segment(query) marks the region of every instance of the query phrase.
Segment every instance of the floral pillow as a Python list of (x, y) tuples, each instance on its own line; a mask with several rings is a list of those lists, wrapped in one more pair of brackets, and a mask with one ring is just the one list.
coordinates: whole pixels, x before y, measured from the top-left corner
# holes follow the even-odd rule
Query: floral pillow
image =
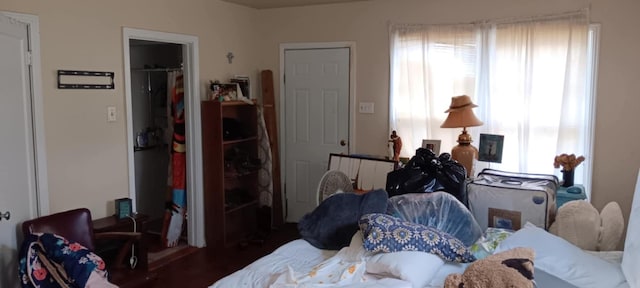
[(78, 243), (69, 241), (63, 237), (55, 234), (47, 233), (37, 233), (28, 235), (23, 243), (20, 253), (20, 260), (19, 273), (21, 277), (22, 287), (84, 287), (88, 280), (100, 283), (99, 287), (114, 287), (107, 282), (107, 274), (104, 261), (97, 255)]
[(367, 251), (376, 252), (421, 251), (435, 254), (448, 261), (465, 263), (477, 260), (461, 241), (447, 233), (434, 228), (411, 222), (405, 221), (387, 214), (373, 213), (362, 216), (359, 221), (359, 226), (364, 236), (364, 247)]

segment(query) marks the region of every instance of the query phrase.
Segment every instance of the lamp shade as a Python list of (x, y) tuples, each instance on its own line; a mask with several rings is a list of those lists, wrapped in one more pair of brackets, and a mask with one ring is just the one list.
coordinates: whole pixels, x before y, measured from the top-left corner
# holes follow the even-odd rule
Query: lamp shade
[(445, 121), (441, 124), (440, 128), (458, 128), (479, 126), (483, 125), (483, 122), (477, 118), (473, 112), (473, 111), (470, 107), (465, 109), (454, 111), (449, 112), (448, 116)]

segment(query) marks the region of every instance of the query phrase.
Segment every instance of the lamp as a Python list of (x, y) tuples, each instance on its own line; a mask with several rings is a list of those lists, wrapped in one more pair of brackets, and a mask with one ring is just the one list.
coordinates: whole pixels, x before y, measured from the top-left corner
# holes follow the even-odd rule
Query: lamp
[(473, 168), (474, 160), (478, 158), (478, 149), (471, 144), (472, 140), (471, 135), (467, 134), (466, 127), (482, 126), (483, 122), (476, 117), (471, 108), (479, 107), (472, 102), (470, 97), (466, 95), (452, 97), (450, 108), (444, 112), (449, 113), (447, 119), (442, 123), (441, 128), (463, 128), (462, 132), (459, 136), (457, 141), (459, 144), (452, 148), (451, 154), (453, 159), (457, 161), (464, 166), (467, 171), (467, 177), (471, 177), (474, 173)]

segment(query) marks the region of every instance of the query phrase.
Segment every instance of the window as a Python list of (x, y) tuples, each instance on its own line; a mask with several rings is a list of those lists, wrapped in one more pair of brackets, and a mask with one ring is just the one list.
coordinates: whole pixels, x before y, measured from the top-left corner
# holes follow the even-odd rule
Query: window
[[(445, 25), (408, 25), (392, 24), (391, 29), (390, 129), (397, 131), (403, 139), (403, 156), (411, 157), (424, 139), (442, 139), (442, 151), (450, 151), (462, 129), (440, 128), (452, 97), (465, 94), (470, 96), (479, 107), (474, 109), (475, 114), (485, 122), (483, 126), (467, 128), (477, 148), (480, 133), (504, 135), (503, 159), (501, 164), (491, 163), (491, 168), (532, 173), (561, 174), (553, 166), (554, 156), (564, 153), (584, 155), (587, 161), (576, 170), (576, 183), (582, 183), (590, 190), (592, 131), (594, 116), (594, 75), (597, 51), (597, 26), (590, 26), (585, 12), (573, 12), (568, 14), (504, 21), (488, 21), (477, 24)], [(476, 172), (488, 166), (488, 163), (478, 162)]]

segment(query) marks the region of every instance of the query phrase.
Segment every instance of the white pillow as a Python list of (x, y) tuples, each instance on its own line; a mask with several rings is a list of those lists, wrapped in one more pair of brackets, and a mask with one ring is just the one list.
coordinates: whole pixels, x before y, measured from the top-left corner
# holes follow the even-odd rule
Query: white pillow
[(629, 218), (626, 238), (621, 267), (628, 282), (630, 287), (640, 287), (640, 171), (639, 171)]
[(583, 251), (579, 248), (565, 240), (550, 233), (528, 222), (524, 228), (514, 233), (513, 235), (501, 242), (496, 251), (496, 253), (518, 247), (529, 247), (535, 249), (535, 258), (534, 263), (535, 267), (550, 274), (570, 283), (575, 286), (583, 288), (592, 288), (617, 287), (625, 282), (625, 278), (620, 268), (620, 266), (601, 259)]
[(597, 250), (601, 226), (601, 217), (599, 211), (590, 203), (586, 201), (570, 201), (559, 208), (555, 217), (555, 222), (549, 228), (549, 232), (564, 239), (578, 247), (585, 250)]
[(601, 210), (600, 215), (602, 226), (601, 224), (598, 240), (598, 251), (612, 251), (619, 250), (618, 245), (620, 244), (624, 231), (624, 220), (621, 208), (618, 203), (612, 201), (605, 205), (605, 207)]
[(435, 254), (417, 251), (399, 251), (401, 252), (383, 253), (379, 253), (372, 256), (366, 262), (366, 272), (384, 277), (392, 277), (411, 282), (414, 288), (420, 287), (425, 287), (444, 263), (444, 260)]

